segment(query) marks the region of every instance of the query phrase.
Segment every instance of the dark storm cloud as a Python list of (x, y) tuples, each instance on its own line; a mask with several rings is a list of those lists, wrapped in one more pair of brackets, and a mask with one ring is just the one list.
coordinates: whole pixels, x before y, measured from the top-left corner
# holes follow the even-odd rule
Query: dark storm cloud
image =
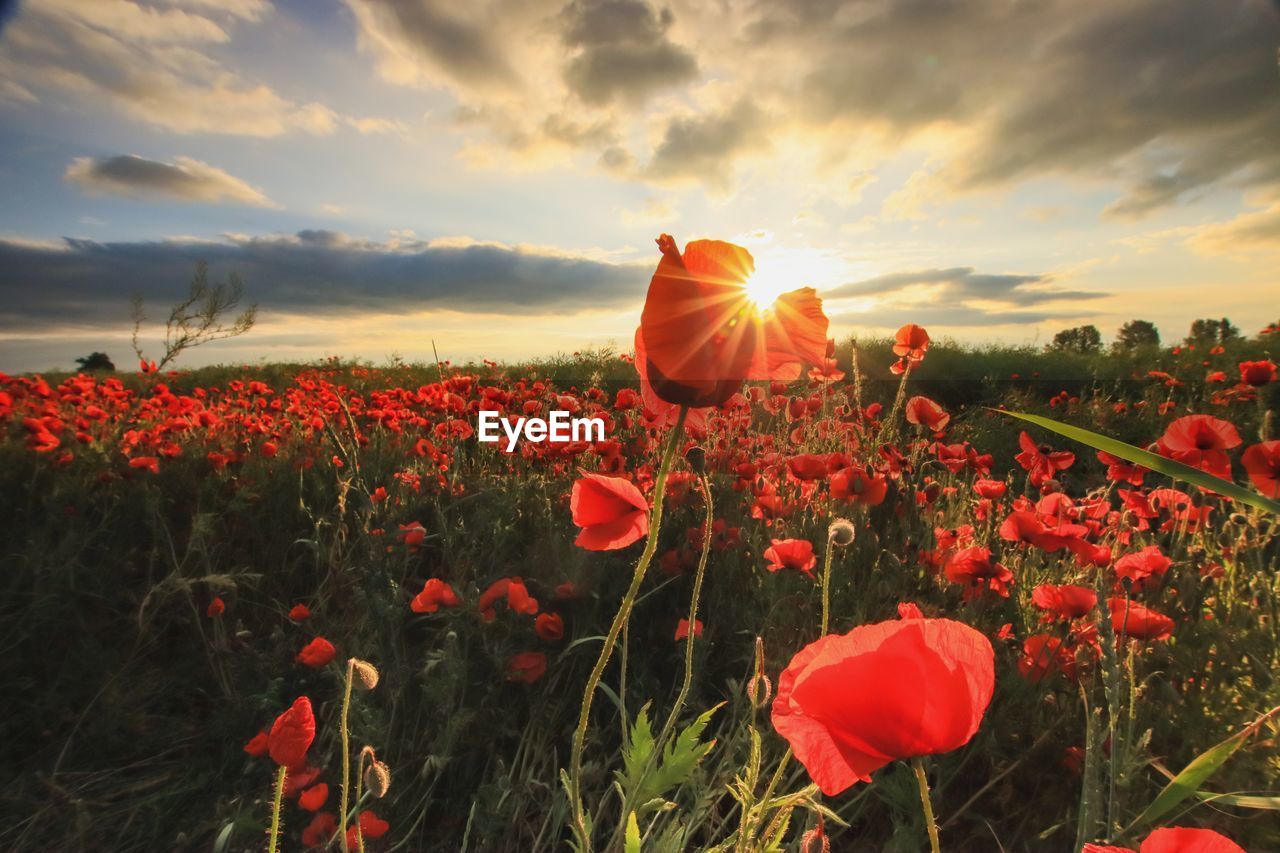
[(330, 231), (303, 231), (294, 236), (243, 239), (227, 242), (184, 241), (103, 243), (68, 238), (63, 246), (48, 246), (0, 240), (0, 329), (27, 332), (58, 326), (114, 326), (127, 319), (129, 294), (139, 292), (155, 312), (184, 295), (197, 261), (207, 260), (214, 281), (236, 271), (245, 283), (246, 300), (257, 302), (264, 311), (294, 314), (403, 313), (440, 309), (512, 315), (558, 313), (626, 305), (641, 294), (651, 271), (648, 265), (623, 265), (493, 245), (396, 245), (357, 240)]
[(670, 9), (657, 10), (642, 0), (574, 0), (562, 9), (564, 45), (580, 50), (565, 67), (565, 83), (585, 104), (598, 106), (621, 100), (637, 105), (655, 92), (693, 80), (698, 76), (698, 64), (692, 53), (668, 39), (667, 32), (674, 20)]
[(836, 299), (866, 296), (890, 297), (894, 294), (916, 285), (943, 285), (943, 298), (950, 303), (962, 305), (969, 301), (984, 301), (1026, 307), (1052, 302), (1096, 299), (1106, 295), (1102, 292), (1058, 290), (1043, 288), (1050, 278), (1040, 275), (999, 275), (975, 273), (973, 267), (956, 267), (944, 269), (930, 269), (889, 274), (838, 286), (823, 292), (826, 299)]
[(698, 180), (715, 189), (725, 189), (732, 178), (733, 156), (763, 149), (768, 145), (764, 114), (751, 101), (743, 99), (722, 112), (676, 118), (669, 123), (646, 169), (647, 177), (660, 182), (676, 182), (684, 180)]

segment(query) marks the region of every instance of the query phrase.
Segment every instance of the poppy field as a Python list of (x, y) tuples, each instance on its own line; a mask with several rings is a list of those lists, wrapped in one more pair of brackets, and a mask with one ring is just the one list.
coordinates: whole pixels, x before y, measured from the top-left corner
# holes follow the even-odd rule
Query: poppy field
[[(16, 850), (508, 850), (1259, 851), (1280, 849), (1280, 686), (1275, 682), (1280, 649), (1280, 451), (1274, 326), (1247, 340), (1092, 356), (950, 346), (908, 321), (893, 340), (833, 341), (814, 291), (795, 290), (761, 313), (733, 295), (735, 246), (664, 240), (633, 352), (597, 351), (524, 364), (319, 364), (0, 378), (4, 764), (0, 847)], [(532, 417), (555, 410), (605, 421), (603, 441), (481, 443), (474, 436), (479, 411)], [(1218, 479), (1220, 491), (1095, 448), (1011, 412), (1085, 429)]]

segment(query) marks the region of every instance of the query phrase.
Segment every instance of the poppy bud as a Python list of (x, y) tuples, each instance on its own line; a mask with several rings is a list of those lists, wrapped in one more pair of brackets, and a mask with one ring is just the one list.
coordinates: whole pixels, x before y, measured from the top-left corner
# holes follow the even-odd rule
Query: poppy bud
[(700, 475), (705, 475), (706, 471), (706, 451), (701, 447), (696, 445), (689, 448), (685, 453), (685, 457), (691, 468), (694, 472)]
[(755, 674), (748, 681), (746, 688), (747, 698), (756, 709), (766, 707), (772, 697), (772, 683), (765, 673), (763, 641), (761, 637), (757, 637), (755, 647)]
[(817, 826), (813, 829), (806, 832), (802, 837), (800, 848), (801, 853), (830, 853), (831, 847), (829, 840), (824, 830), (823, 816), (819, 813)]
[(831, 543), (842, 547), (847, 546), (853, 542), (857, 531), (851, 521), (841, 518), (833, 521), (829, 527), (828, 536)]
[(1240, 512), (1231, 513), (1230, 520), (1234, 525), (1242, 527), (1247, 525), (1247, 517)]
[(371, 664), (362, 660), (351, 658), (349, 663), (360, 682), (366, 690), (373, 690), (379, 682), (379, 671)]
[(1204, 504), (1205, 500), (1203, 493), (1199, 491), (1196, 491), (1191, 494), (1191, 503), (1193, 507), (1199, 508)]
[(391, 773), (388, 766), (375, 757), (370, 747), (364, 747), (370, 758), (370, 763), (364, 771), (363, 782), (365, 787), (371, 795), (377, 798), (383, 798), (388, 791), (391, 783)]

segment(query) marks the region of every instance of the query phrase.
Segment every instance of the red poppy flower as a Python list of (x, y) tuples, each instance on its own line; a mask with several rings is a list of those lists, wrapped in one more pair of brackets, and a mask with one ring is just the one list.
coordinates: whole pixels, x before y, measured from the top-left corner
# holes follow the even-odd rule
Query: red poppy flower
[(308, 811), (315, 812), (322, 808), (326, 801), (329, 793), (329, 788), (327, 784), (323, 783), (319, 783), (308, 788), (300, 794), (298, 801), (299, 806)]
[(892, 352), (902, 358), (917, 362), (922, 360), (930, 344), (930, 339), (926, 330), (918, 325), (909, 323), (899, 328), (895, 335), (895, 341)]
[(1045, 634), (1039, 634), (1028, 638), (1023, 645), (1023, 653), (1018, 662), (1018, 668), (1021, 675), (1032, 683), (1037, 683), (1056, 672), (1060, 671), (1069, 678), (1074, 678), (1077, 670), (1073, 651), (1065, 646), (1062, 639)]
[[(689, 623), (687, 618), (680, 618), (678, 622), (674, 635), (674, 640), (678, 642), (683, 639), (687, 639), (689, 635)], [(703, 632), (703, 624), (701, 620), (695, 620), (694, 629), (694, 637), (701, 637)]]
[(1004, 497), (1007, 491), (1007, 484), (1002, 481), (987, 479), (978, 479), (973, 484), (974, 491), (982, 498), (990, 500), (997, 500)]
[(332, 812), (321, 812), (314, 815), (312, 819), (301, 835), (301, 842), (308, 847), (319, 847), (325, 845), (338, 829), (337, 819)]
[(938, 403), (924, 396), (912, 396), (907, 402), (905, 408), (905, 417), (909, 424), (925, 426), (929, 430), (937, 432), (945, 428), (949, 422), (950, 416)]
[(1277, 365), (1268, 359), (1263, 361), (1251, 361), (1241, 362), (1238, 366), (1242, 383), (1255, 387), (1259, 387), (1277, 379)]
[(399, 540), (413, 552), (417, 551), (425, 540), (427, 532), (420, 522), (415, 521), (408, 524), (403, 524), (399, 525), (400, 532), (398, 535)]
[(1055, 476), (1057, 472), (1071, 467), (1075, 460), (1074, 454), (1066, 451), (1054, 451), (1047, 446), (1037, 445), (1028, 433), (1022, 431), (1019, 437), (1021, 452), (1014, 457), (1024, 469), (1028, 471), (1032, 484), (1038, 487)]
[(322, 637), (316, 637), (299, 652), (296, 658), (297, 662), (313, 668), (319, 668), (325, 666), (335, 658), (336, 650), (332, 643)]
[(315, 738), (315, 720), (309, 698), (304, 696), (296, 699), (292, 705), (274, 721), (268, 736), (268, 752), (273, 761), (282, 766), (292, 769), (301, 767), (305, 763), (306, 753)]
[(1018, 510), (1007, 516), (999, 529), (999, 536), (1007, 541), (1027, 543), (1048, 552), (1055, 552), (1067, 546), (1066, 537), (1051, 533), (1035, 512), (1027, 510)]
[(1136, 589), (1144, 589), (1152, 579), (1159, 580), (1167, 571), (1173, 561), (1161, 552), (1158, 546), (1144, 547), (1141, 551), (1123, 556), (1116, 562), (1115, 570), (1118, 577), (1131, 579)]
[(1124, 635), (1135, 639), (1156, 641), (1166, 639), (1172, 635), (1175, 624), (1171, 618), (1131, 600), (1120, 598), (1112, 598), (1107, 601), (1111, 613), (1113, 629), (1117, 635)]
[(225, 611), (226, 607), (225, 603), (221, 597), (215, 597), (208, 606), (206, 612), (209, 617), (216, 617), (222, 615)]
[(1177, 419), (1171, 423), (1157, 443), (1157, 448), (1161, 455), (1200, 469), (1224, 479), (1231, 479), (1230, 461), (1226, 451), (1241, 444), (1241, 439), (1234, 425), (1224, 420), (1205, 415), (1189, 415)]
[(358, 826), (352, 826), (348, 828), (346, 839), (348, 850), (358, 850), (360, 836), (367, 840), (376, 840), (386, 834), (390, 828), (390, 823), (380, 818), (372, 810), (365, 810), (360, 813), (358, 820)]
[(702, 407), (721, 405), (736, 393), (746, 379), (796, 379), (804, 364), (821, 364), (825, 358), (828, 322), (813, 288), (803, 288), (783, 295), (762, 315), (748, 296), (745, 283), (754, 270), (754, 260), (746, 249), (727, 242), (708, 240), (691, 241), (681, 256), (673, 239), (664, 233), (657, 241), (662, 257), (651, 281), (636, 338), (636, 365), (641, 376), (642, 388), (668, 403)]
[(1013, 574), (1001, 564), (993, 560), (990, 549), (977, 546), (961, 549), (950, 557), (945, 567), (945, 572), (949, 580), (965, 586), (964, 596), (966, 600), (974, 599), (985, 589), (989, 589), (1002, 597), (1008, 597), (1008, 587), (1013, 581)]
[(454, 607), (460, 605), (460, 599), (451, 585), (438, 578), (430, 578), (424, 582), (424, 587), (412, 600), (410, 606), (413, 613), (435, 613), (442, 607)]
[(304, 604), (300, 603), (293, 606), (290, 610), (288, 616), (292, 621), (299, 622), (304, 621), (311, 616), (310, 609)]
[(817, 562), (812, 543), (807, 540), (789, 539), (784, 540), (772, 539), (771, 545), (764, 553), (765, 559), (769, 561), (766, 567), (771, 573), (786, 568), (798, 570), (810, 574)]
[(830, 480), (830, 490), (833, 497), (851, 502), (870, 506), (882, 503), (887, 495), (888, 483), (885, 477), (877, 473), (867, 471), (857, 467), (849, 467), (840, 470), (833, 474)]
[(545, 674), (547, 667), (546, 654), (536, 651), (528, 651), (515, 654), (509, 660), (506, 667), (506, 680), (533, 683), (539, 679)]
[(798, 480), (807, 481), (822, 479), (826, 477), (828, 473), (827, 455), (809, 453), (790, 457), (787, 461), (788, 472)]
[(159, 474), (159, 461), (157, 457), (153, 456), (138, 456), (130, 459), (129, 466), (136, 469), (145, 469), (154, 474)]
[(1244, 853), (1244, 849), (1225, 836), (1213, 830), (1187, 827), (1167, 827), (1154, 830), (1142, 843), (1139, 853)]
[(562, 639), (564, 634), (564, 626), (563, 619), (559, 614), (543, 613), (537, 616), (535, 620), (535, 631), (539, 637), (545, 641), (552, 642)]
[(582, 528), (574, 544), (589, 550), (616, 550), (627, 546), (647, 535), (649, 528), (648, 503), (639, 490), (630, 480), (598, 474), (586, 474), (573, 484), (570, 506), (574, 523)]
[(994, 688), (994, 652), (988, 639), (974, 628), (952, 620), (912, 618), (861, 626), (844, 635), (827, 635), (798, 652), (781, 675), (771, 715), (774, 725), (825, 795), (836, 795), (859, 781), (870, 781), (870, 773), (894, 760), (947, 752), (965, 745), (978, 730)]
[(269, 741), (267, 731), (261, 731), (248, 741), (243, 748), (244, 752), (253, 757), (261, 757), (268, 754)]
[(518, 577), (500, 579), (489, 586), (480, 596), (477, 607), (485, 621), (492, 621), (496, 616), (496, 610), (494, 606), (498, 601), (505, 600), (509, 609), (513, 612), (529, 615), (537, 614), (538, 608), (538, 601), (530, 596), (522, 579)]
[(1093, 590), (1086, 587), (1074, 585), (1058, 585), (1042, 584), (1032, 590), (1032, 602), (1037, 607), (1063, 619), (1074, 619), (1083, 617), (1090, 613), (1097, 604), (1097, 595)]
[(1265, 496), (1275, 499), (1280, 499), (1280, 440), (1272, 440), (1248, 447), (1242, 455), (1241, 461), (1253, 485)]

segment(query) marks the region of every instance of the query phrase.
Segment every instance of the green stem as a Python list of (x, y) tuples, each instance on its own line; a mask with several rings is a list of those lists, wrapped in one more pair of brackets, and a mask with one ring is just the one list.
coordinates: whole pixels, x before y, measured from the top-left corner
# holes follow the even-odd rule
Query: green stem
[(924, 816), (932, 853), (941, 853), (938, 829), (931, 804), (929, 787), (922, 759), (917, 755), (911, 759), (911, 765), (914, 772), (919, 790)]
[(354, 659), (348, 661), (344, 697), (341, 711), (340, 726), (342, 745), (343, 774), (342, 779), (340, 809), (340, 842), (343, 853), (349, 853), (349, 847), (346, 840), (348, 803), (348, 790), (350, 775), (350, 757), (348, 723), (349, 710), (352, 693), (353, 679)]
[(830, 586), (832, 563), (835, 545), (829, 533), (825, 553), (821, 583), (822, 603), (820, 637), (827, 636), (829, 625), (830, 599)]
[(278, 768), (274, 789), (272, 819), (269, 834), (269, 842), (268, 853), (275, 853), (278, 849), (278, 841), (281, 828), (281, 817), (283, 793), (288, 771), (287, 767), (282, 765)]
[(676, 423), (671, 432), (663, 454), (655, 483), (649, 530), (644, 550), (637, 564), (629, 587), (622, 600), (584, 690), (578, 722), (573, 737), (567, 787), (570, 801), (572, 829), (581, 850), (587, 853), (592, 849), (581, 797), (581, 780), (582, 756), (593, 698), (623, 627), (629, 618), (640, 585), (656, 551), (661, 522), (666, 482), (679, 441), (688, 411), (688, 406), (681, 406)]

